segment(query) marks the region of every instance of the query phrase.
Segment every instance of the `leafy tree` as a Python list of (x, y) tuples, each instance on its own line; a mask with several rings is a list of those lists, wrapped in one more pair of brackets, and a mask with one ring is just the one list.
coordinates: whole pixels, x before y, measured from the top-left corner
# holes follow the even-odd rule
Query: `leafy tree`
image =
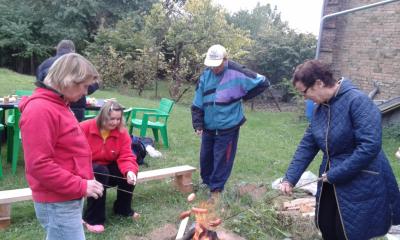
[(246, 31), (236, 28), (225, 20), (225, 12), (220, 7), (216, 7), (211, 4), (211, 0), (188, 0), (182, 8), (177, 8), (177, 12), (168, 16), (171, 22), (170, 28), (166, 35), (166, 53), (172, 56), (169, 62), (172, 82), (170, 89), (171, 96), (179, 99), (179, 94), (182, 93), (181, 87), (184, 81), (196, 81), (202, 65), (204, 54), (211, 45), (219, 43), (227, 47), (228, 52), (230, 52), (232, 58), (242, 56), (244, 52), (242, 48), (250, 45), (250, 40)]
[(25, 62), (20, 60), (29, 59), (30, 65), (33, 65), (33, 61), (32, 56), (35, 54), (43, 54), (46, 52), (46, 48), (41, 45), (34, 36), (35, 32), (35, 29), (32, 23), (34, 17), (29, 5), (22, 4), (17, 1), (0, 0), (0, 12), (2, 13), (0, 16), (0, 53), (2, 56), (0, 64), (3, 65), (9, 65), (12, 63), (11, 59), (17, 59), (16, 66), (17, 69), (22, 72), (25, 68)]
[(106, 46), (102, 49), (101, 53), (90, 56), (90, 59), (97, 68), (101, 76), (102, 80), (102, 88), (113, 88), (122, 84), (123, 84), (124, 68), (125, 70), (126, 61), (112, 46)]
[(302, 62), (306, 59), (313, 58), (316, 45), (316, 37), (311, 34), (296, 33), (294, 30), (290, 29), (287, 23), (281, 20), (280, 15), (276, 8), (272, 10), (269, 4), (262, 6), (259, 4), (251, 11), (243, 10), (231, 15), (227, 16), (228, 21), (244, 30), (249, 30), (251, 35), (252, 43), (249, 54), (245, 56), (246, 65), (258, 72), (268, 76), (272, 83), (277, 85), (283, 92), (283, 98), (287, 100), (294, 95), (291, 90), (287, 85), (288, 81), (287, 79), (291, 79), (293, 68)]
[(259, 33), (261, 30), (267, 26), (273, 26), (283, 30), (288, 29), (287, 23), (282, 21), (280, 16), (280, 12), (276, 8), (272, 9), (270, 4), (262, 5), (258, 2), (256, 6), (252, 11), (245, 10), (241, 10), (231, 15), (226, 16), (228, 22), (239, 28), (249, 30), (252, 38), (254, 39)]
[(96, 36), (99, 27), (106, 27), (113, 26), (120, 19), (130, 14), (137, 17), (135, 19), (137, 26), (142, 27), (143, 23), (143, 17), (157, 0), (43, 0), (22, 0), (18, 1), (0, 0), (0, 9), (2, 13), (0, 17), (0, 52), (4, 57), (0, 62), (1, 66), (7, 66), (13, 68), (15, 64), (19, 72), (26, 72), (28, 62), (30, 65), (31, 73), (40, 62), (54, 53), (54, 46), (62, 39), (70, 39), (74, 41), (78, 50), (79, 51), (85, 48), (88, 43), (93, 41), (94, 36)]
[[(198, 0), (182, 1), (167, 0), (160, 3), (154, 4), (149, 13), (143, 18), (143, 27), (135, 16), (128, 16), (116, 23), (115, 28), (107, 28), (101, 29), (95, 38), (95, 42), (89, 45), (87, 49), (88, 54), (92, 56), (100, 54), (101, 46), (112, 46), (124, 59), (129, 59), (125, 66), (125, 79), (141, 92), (145, 86), (154, 83), (154, 79), (161, 71), (166, 78), (171, 80), (170, 89), (171, 96), (178, 100), (185, 91), (181, 89), (184, 81), (195, 82), (202, 67), (203, 55), (210, 45), (218, 43), (225, 45), (234, 57), (240, 57), (244, 52), (241, 47), (250, 45), (247, 31), (240, 30), (227, 23), (223, 10), (217, 7), (212, 6), (210, 0), (202, 1)], [(141, 70), (136, 66), (142, 66)], [(142, 82), (147, 79), (147, 83)]]

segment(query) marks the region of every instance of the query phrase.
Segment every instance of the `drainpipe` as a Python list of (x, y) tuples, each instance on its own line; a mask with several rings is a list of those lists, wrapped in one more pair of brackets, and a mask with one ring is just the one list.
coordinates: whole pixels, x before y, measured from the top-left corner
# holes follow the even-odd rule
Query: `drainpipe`
[[(342, 11), (331, 14), (326, 15), (321, 18), (320, 23), (319, 34), (318, 39), (316, 52), (315, 59), (317, 59), (319, 58), (320, 48), (321, 43), (323, 26), (324, 22), (326, 19), (338, 16), (343, 15), (354, 12), (367, 9), (386, 4), (398, 1), (400, 0), (384, 0), (386, 1), (382, 1), (371, 4)], [(324, 5), (326, 4), (323, 4), (323, 8), (326, 6)], [(324, 3), (326, 2), (325, 1), (327, 0), (324, 0)], [(324, 11), (324, 10), (325, 9), (321, 10)]]

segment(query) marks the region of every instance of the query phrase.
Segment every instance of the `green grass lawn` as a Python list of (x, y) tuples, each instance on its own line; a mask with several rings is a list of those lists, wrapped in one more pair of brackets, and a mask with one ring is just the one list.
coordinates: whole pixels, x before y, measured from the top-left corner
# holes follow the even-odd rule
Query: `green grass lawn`
[[(246, 183), (264, 185), (268, 188), (267, 197), (278, 193), (269, 188), (272, 181), (283, 175), (307, 124), (297, 113), (285, 112), (253, 112), (246, 110), (247, 123), (241, 128), (238, 150), (233, 171), (227, 186), (224, 199), (225, 207), (222, 214), (223, 218), (250, 207), (264, 216), (252, 214), (253, 211), (246, 211), (226, 222), (225, 227), (239, 233), (248, 239), (283, 239), (288, 232), (294, 236), (303, 236), (296, 228), (296, 224), (286, 228), (284, 223), (278, 222), (270, 203), (253, 202), (248, 198), (237, 198), (236, 186)], [(127, 219), (122, 219), (111, 214), (112, 202), (115, 198), (115, 190), (110, 190), (108, 195), (106, 230), (104, 234), (98, 235), (87, 233), (87, 239), (124, 239), (128, 236), (143, 236), (155, 229), (169, 223), (178, 226), (179, 222), (177, 215), (190, 207), (185, 200), (187, 196), (174, 190), (170, 185), (170, 180), (148, 182), (137, 186), (134, 193), (133, 207), (143, 215), (139, 222), (133, 222)], [(162, 159), (153, 159), (147, 156), (145, 160), (149, 166), (141, 167), (141, 171), (187, 164), (199, 168), (198, 160), (200, 140), (193, 132), (189, 107), (186, 100), (184, 105), (178, 104), (174, 106), (168, 125), (170, 149), (160, 149), (163, 155)], [(44, 239), (44, 232), (36, 220), (32, 202), (15, 203), (12, 207), (12, 224), (7, 230), (0, 230), (0, 239)], [(4, 69), (0, 69), (0, 96), (11, 94), (18, 89), (33, 89), (33, 77), (17, 74)], [(135, 91), (127, 91), (130, 95), (123, 95), (116, 91), (98, 91), (92, 96), (100, 98), (115, 98), (126, 107), (155, 107), (159, 104), (157, 99), (143, 98), (133, 95)], [(2, 150), (4, 173), (4, 179), (0, 181), (0, 190), (27, 187), (24, 174), (24, 165), (21, 157), (16, 176), (10, 175), (10, 164), (5, 164), (6, 151), (4, 145)], [(391, 161), (398, 180), (400, 180), (400, 165), (393, 155), (400, 144), (399, 132), (393, 134), (393, 131), (399, 131), (399, 127), (384, 130), (384, 148)], [(316, 173), (320, 161), (317, 159), (308, 169)], [(198, 172), (194, 174), (194, 183), (197, 188), (200, 182)], [(154, 91), (150, 89), (144, 95), (151, 98)], [(206, 193), (199, 191), (201, 199)], [(164, 94), (160, 97), (169, 97)], [(167, 94), (164, 89), (162, 93)]]

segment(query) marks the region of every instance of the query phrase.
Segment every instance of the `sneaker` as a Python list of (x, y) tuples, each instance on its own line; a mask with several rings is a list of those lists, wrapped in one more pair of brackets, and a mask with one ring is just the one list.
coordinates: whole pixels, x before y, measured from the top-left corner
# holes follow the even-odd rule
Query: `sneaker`
[(146, 145), (146, 150), (152, 158), (157, 158), (162, 157), (162, 156), (161, 152), (160, 152), (153, 147), (154, 146), (149, 145), (147, 147)]
[(89, 232), (96, 233), (100, 233), (104, 232), (104, 229), (105, 231), (104, 225), (91, 225), (83, 221), (83, 223)]

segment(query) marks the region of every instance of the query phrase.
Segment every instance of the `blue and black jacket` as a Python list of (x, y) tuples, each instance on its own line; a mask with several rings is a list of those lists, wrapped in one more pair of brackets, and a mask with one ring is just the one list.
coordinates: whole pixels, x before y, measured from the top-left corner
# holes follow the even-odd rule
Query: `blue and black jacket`
[(197, 130), (205, 130), (220, 131), (235, 129), (241, 126), (245, 121), (242, 104), (242, 100), (248, 100), (260, 94), (269, 86), (269, 82), (266, 77), (258, 74), (233, 61), (225, 61), (224, 71), (217, 75), (213, 73), (211, 69), (207, 68), (200, 77), (200, 79), (196, 89), (192, 107), (191, 106), (193, 128)]
[[(56, 56), (48, 58), (42, 63), (39, 66), (36, 73), (36, 77), (37, 81), (43, 82), (48, 73), (49, 70), (52, 65), (57, 59), (66, 54), (71, 53), (71, 50), (62, 49), (58, 51), (57, 52)], [(86, 96), (83, 96), (76, 102), (71, 103), (70, 106), (73, 109), (82, 108), (82, 109), (86, 107)], [(88, 95), (90, 95), (96, 91), (99, 87), (99, 83), (94, 83), (89, 86), (88, 91)]]

